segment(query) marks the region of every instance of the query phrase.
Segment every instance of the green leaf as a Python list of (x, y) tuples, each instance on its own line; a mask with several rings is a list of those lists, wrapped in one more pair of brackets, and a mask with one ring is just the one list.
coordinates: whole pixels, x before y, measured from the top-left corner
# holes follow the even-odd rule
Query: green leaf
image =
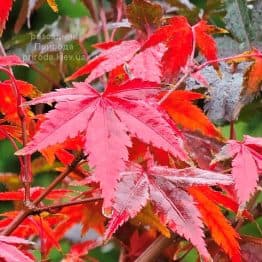
[(251, 43), (254, 38), (253, 24), (251, 20), (250, 13), (245, 0), (225, 0), (225, 6), (227, 11), (227, 15), (225, 16), (225, 20), (228, 28), (236, 38), (236, 39), (245, 44), (245, 46), (249, 49), (251, 49)]

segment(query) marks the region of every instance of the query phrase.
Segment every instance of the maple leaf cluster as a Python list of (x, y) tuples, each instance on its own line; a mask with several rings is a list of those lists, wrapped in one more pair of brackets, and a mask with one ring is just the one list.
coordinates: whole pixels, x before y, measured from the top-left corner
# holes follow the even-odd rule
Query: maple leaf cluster
[[(127, 259), (139, 256), (143, 251), (135, 246), (135, 239), (142, 238), (145, 249), (159, 233), (170, 238), (177, 234), (188, 241), (196, 248), (203, 259), (210, 260), (214, 255), (214, 246), (219, 245), (232, 261), (241, 261), (240, 235), (231, 224), (219, 206), (235, 213), (243, 219), (253, 220), (252, 216), (246, 208), (246, 204), (258, 186), (258, 178), (262, 171), (262, 139), (246, 136), (243, 141), (227, 140), (194, 101), (206, 99), (206, 94), (188, 91), (185, 80), (190, 77), (206, 89), (210, 80), (200, 73), (203, 68), (212, 66), (220, 77), (220, 62), (225, 61), (237, 67), (242, 62), (252, 62), (246, 73), (240, 101), (235, 113), (243, 107), (247, 100), (258, 92), (261, 86), (261, 62), (262, 54), (258, 49), (226, 59), (218, 59), (216, 43), (210, 34), (226, 32), (202, 20), (192, 27), (184, 16), (177, 16), (167, 19), (161, 27), (160, 20), (162, 16), (161, 7), (144, 1), (134, 1), (127, 9), (129, 21), (139, 33), (136, 39), (107, 42), (94, 45), (100, 52), (65, 80), (70, 81), (87, 75), (83, 82), (72, 82), (71, 87), (60, 88), (40, 96), (36, 88), (31, 84), (15, 79), (9, 67), (24, 64), (17, 56), (0, 56), (0, 70), (7, 72), (11, 79), (0, 82), (0, 138), (22, 143), (24, 147), (15, 153), (22, 161), (22, 170), (26, 164), (26, 159), (38, 150), (42, 156), (32, 162), (33, 173), (47, 165), (52, 167), (57, 160), (61, 165), (55, 169), (65, 178), (65, 185), (81, 185), (87, 189), (80, 193), (70, 189), (54, 189), (52, 183), (47, 194), (44, 188), (31, 187), (28, 196), (34, 205), (12, 232), (14, 236), (0, 236), (0, 256), (7, 260), (13, 251), (18, 261), (31, 261), (24, 247), (32, 243), (19, 239), (40, 235), (42, 254), (48, 254), (52, 247), (60, 248), (59, 242), (70, 228), (81, 223), (83, 236), (92, 227), (103, 239), (73, 245), (65, 261), (71, 261), (86, 254), (88, 250), (102, 244), (120, 231), (129, 223), (144, 225), (144, 233), (140, 237), (137, 230), (129, 232), (131, 245)], [(0, 193), (0, 200), (22, 202), (26, 194), (26, 188), (15, 191)], [(0, 229), (7, 228), (18, 215), (17, 211), (1, 213)], [(0, 31), (4, 29), (13, 1), (6, 1), (0, 12)], [(35, 116), (33, 106), (44, 103), (55, 106), (42, 116)], [(205, 225), (212, 235), (211, 245), (205, 239)], [(57, 11), (56, 1), (47, 1), (53, 10)], [(54, 204), (46, 207), (42, 201), (45, 197)], [(142, 15), (142, 22), (133, 18), (137, 11)], [(204, 62), (200, 65), (196, 56), (198, 51)], [(156, 21), (149, 14), (153, 9), (156, 14)], [(22, 251), (16, 248), (15, 244), (23, 245)], [(25, 132), (30, 141), (26, 143), (24, 137)], [(145, 231), (147, 225), (154, 231)], [(21, 109), (25, 117), (21, 118)], [(127, 242), (119, 236), (120, 241)], [(61, 200), (70, 201), (65, 204)]]

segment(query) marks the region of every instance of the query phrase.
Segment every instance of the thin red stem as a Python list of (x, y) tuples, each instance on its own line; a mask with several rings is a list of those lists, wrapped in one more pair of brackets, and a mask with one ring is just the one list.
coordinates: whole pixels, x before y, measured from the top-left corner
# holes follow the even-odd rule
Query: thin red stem
[(65, 207), (76, 205), (84, 204), (89, 202), (93, 202), (100, 201), (103, 199), (100, 197), (90, 197), (92, 198), (88, 198), (77, 200), (64, 203), (61, 203), (47, 206), (38, 208), (34, 208), (32, 211), (35, 215), (35, 213), (38, 214), (42, 212), (47, 211), (51, 213), (53, 212), (57, 213), (57, 211)]
[(217, 62), (221, 62), (229, 60), (232, 60), (240, 58), (245, 58), (258, 57), (262, 57), (262, 54), (258, 53), (260, 54), (249, 54), (243, 55), (243, 54), (231, 56), (223, 58), (219, 58), (214, 60), (210, 60), (205, 62), (197, 67), (196, 67), (195, 71), (197, 71), (201, 70), (205, 67), (209, 65)]
[(196, 46), (196, 39), (195, 26), (193, 26), (191, 30), (192, 30), (193, 41), (192, 46), (192, 51), (190, 59), (190, 63), (193, 63), (194, 59), (195, 52)]
[[(1, 67), (0, 70), (7, 74), (11, 80), (13, 91), (14, 92), (17, 99), (17, 113), (21, 123), (22, 135), (22, 143), (24, 147), (27, 143), (27, 134), (26, 117), (24, 109), (22, 106), (23, 99), (19, 92), (16, 82), (16, 80), (12, 72), (8, 69)], [(30, 186), (32, 181), (31, 164), (31, 155), (27, 155), (22, 157), (23, 161), (23, 165), (21, 167), (21, 179), (24, 185), (25, 193), (25, 204), (30, 204)]]
[(190, 74), (190, 72), (187, 72), (187, 73), (183, 75), (175, 85), (172, 85), (172, 88), (159, 100), (158, 104), (161, 105), (174, 91), (175, 90), (185, 81)]

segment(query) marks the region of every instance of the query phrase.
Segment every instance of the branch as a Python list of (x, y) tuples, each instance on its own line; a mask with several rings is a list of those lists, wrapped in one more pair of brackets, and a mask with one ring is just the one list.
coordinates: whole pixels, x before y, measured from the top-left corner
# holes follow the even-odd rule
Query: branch
[(260, 53), (258, 54), (247, 54), (243, 55), (243, 54), (231, 56), (223, 58), (219, 58), (214, 60), (210, 60), (205, 62), (197, 67), (196, 66), (195, 72), (198, 71), (202, 70), (205, 67), (209, 65), (217, 62), (221, 62), (235, 59), (243, 58), (247, 58), (258, 57), (262, 58), (262, 54)]
[(34, 210), (37, 205), (57, 186), (65, 177), (75, 169), (79, 162), (83, 159), (83, 155), (80, 155), (73, 161), (71, 165), (67, 167), (67, 169), (58, 176), (56, 178), (46, 189), (38, 198), (33, 201), (31, 207), (30, 206), (26, 206), (24, 210), (20, 212), (20, 213), (6, 228), (2, 233), (2, 235), (6, 235), (7, 236), (11, 234), (24, 220), (26, 217), (34, 213)]
[(175, 90), (185, 81), (190, 74), (192, 72), (188, 72), (184, 74), (175, 85), (172, 85), (172, 88), (159, 100), (158, 104), (161, 105), (173, 92)]
[(234, 125), (235, 124), (233, 119), (232, 121), (231, 119), (230, 124), (230, 139), (234, 139), (235, 141), (236, 137), (236, 131)]
[(32, 210), (32, 214), (38, 214), (42, 212), (46, 211), (50, 213), (56, 213), (61, 209), (65, 207), (71, 206), (88, 203), (89, 202), (93, 202), (100, 201), (104, 198), (98, 197), (90, 197), (92, 198), (87, 198), (79, 200), (71, 201), (69, 202), (56, 204), (43, 207), (38, 208), (36, 207)]

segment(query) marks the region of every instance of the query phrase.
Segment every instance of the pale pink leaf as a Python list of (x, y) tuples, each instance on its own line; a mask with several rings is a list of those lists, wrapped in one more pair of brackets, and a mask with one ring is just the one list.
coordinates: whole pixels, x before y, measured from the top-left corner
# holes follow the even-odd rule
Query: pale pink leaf
[(4, 242), (8, 244), (17, 244), (30, 245), (34, 244), (34, 243), (28, 240), (26, 240), (22, 238), (14, 236), (0, 236), (0, 242)]
[(163, 44), (159, 44), (159, 45), (152, 47), (149, 48), (135, 55), (131, 60), (128, 65), (131, 72), (132, 77), (136, 78), (140, 78), (146, 81), (151, 81), (159, 83), (161, 82), (162, 73), (161, 64), (161, 60), (164, 53), (166, 49), (164, 45)]
[(257, 185), (259, 173), (262, 173), (262, 139), (249, 136), (244, 136), (244, 141), (240, 142), (233, 140), (229, 140), (228, 144), (223, 148), (222, 152), (222, 156), (226, 157), (227, 155), (233, 158), (232, 163), (232, 174), (235, 182), (235, 186), (239, 202), (242, 206), (249, 199), (251, 194), (256, 190)]
[(189, 185), (187, 186), (194, 185), (230, 185), (234, 182), (233, 181), (231, 176), (219, 173), (201, 169), (192, 167), (188, 168), (181, 169), (177, 169), (159, 166), (154, 166), (150, 168), (150, 173), (151, 175), (160, 176), (164, 176), (164, 178), (179, 185)]
[[(54, 144), (62, 142), (69, 137), (76, 137), (79, 133), (83, 133), (86, 138), (84, 151), (89, 157), (91, 167), (94, 168), (94, 179), (100, 183), (106, 206), (109, 205), (114, 191), (119, 172), (125, 170), (125, 163), (128, 159), (127, 147), (131, 146), (130, 135), (136, 136), (145, 142), (164, 149), (184, 161), (188, 160), (187, 154), (183, 147), (183, 141), (181, 133), (172, 123), (168, 117), (153, 103), (153, 99), (146, 99), (154, 96), (158, 87), (154, 87), (155, 84), (147, 82), (144, 83), (140, 80), (133, 80), (120, 86), (120, 89), (111, 87), (103, 93), (99, 93), (87, 84), (87, 82), (75, 84), (75, 89), (64, 89), (43, 96), (29, 103), (31, 104), (57, 101), (55, 108), (46, 114), (46, 119), (40, 127), (39, 131), (28, 144), (25, 148), (17, 152), (17, 154), (30, 154)], [(139, 93), (141, 89), (142, 99), (139, 99)]]
[(90, 120), (86, 131), (87, 133), (85, 147), (85, 151), (89, 153), (89, 162), (91, 167), (95, 169), (95, 180), (100, 182), (100, 186), (102, 190), (102, 195), (104, 198), (104, 206), (110, 206), (110, 199), (112, 199), (114, 191), (117, 181), (119, 172), (125, 169), (125, 163), (128, 159), (128, 152), (127, 147), (131, 147), (131, 140), (127, 133), (127, 129), (123, 123), (119, 120), (112, 109), (108, 105), (104, 105), (101, 103)]
[(244, 204), (249, 198), (252, 193), (253, 193), (257, 185), (258, 178), (256, 162), (255, 161), (248, 149), (243, 145), (242, 145), (240, 150), (235, 157), (232, 162), (232, 175), (235, 181), (235, 186), (236, 188), (239, 201), (240, 204)]
[(64, 142), (69, 137), (73, 138), (77, 136), (80, 132), (84, 131), (87, 127), (88, 121), (91, 116), (95, 110), (95, 102), (88, 100), (76, 101), (72, 102), (61, 102), (56, 105), (55, 110), (48, 112), (45, 116), (47, 120), (42, 124), (38, 133), (34, 136), (33, 140), (28, 143), (26, 147), (18, 151), (16, 154), (31, 154), (38, 149), (39, 151), (51, 145)]
[(174, 186), (164, 178), (159, 177), (155, 180), (151, 179), (150, 188), (150, 192), (151, 200), (153, 201), (155, 209), (164, 219), (172, 230), (183, 236), (193, 244), (198, 250), (200, 254), (207, 258), (211, 257), (210, 256), (206, 248), (204, 237), (204, 233), (202, 229), (204, 227), (200, 218), (201, 216), (197, 208), (193, 203), (193, 199), (183, 190), (179, 188)]
[(105, 234), (105, 239), (110, 238), (115, 231), (125, 222), (130, 218), (133, 218), (146, 204), (149, 197), (148, 190), (148, 180), (146, 176), (140, 172), (136, 173), (137, 172), (122, 172), (121, 175), (121, 181), (118, 185), (116, 191), (115, 202), (113, 206), (114, 208), (113, 218), (110, 221), (107, 230)]
[(91, 60), (85, 65), (78, 70), (71, 76), (67, 78), (68, 80), (75, 79), (75, 78), (85, 74), (90, 73), (86, 81), (90, 83), (91, 82), (105, 73), (111, 71), (115, 68), (129, 61), (140, 48), (140, 43), (135, 40), (130, 40), (128, 41), (124, 41), (117, 45), (114, 45), (110, 48), (101, 51), (101, 52), (98, 56)]
[(33, 262), (33, 260), (27, 256), (21, 251), (17, 248), (15, 246), (9, 245), (3, 242), (0, 242), (0, 257), (4, 258), (6, 260), (4, 261), (21, 262)]
[(53, 92), (48, 93), (41, 96), (30, 101), (24, 103), (24, 105), (35, 105), (41, 103), (63, 102), (72, 101), (76, 101), (80, 100), (96, 98), (100, 96), (98, 92), (91, 86), (86, 82), (81, 82), (77, 83), (73, 83), (74, 88), (64, 88), (58, 89)]
[(133, 135), (136, 136), (144, 142), (149, 144), (150, 142), (156, 147), (160, 148), (166, 151), (168, 151), (176, 157), (178, 157), (183, 160), (187, 160), (187, 156), (183, 148), (183, 142), (181, 134), (179, 130), (174, 128), (165, 120), (164, 115), (160, 111), (156, 110), (156, 105), (140, 101), (135, 102), (126, 100), (124, 102), (120, 102), (123, 100), (115, 100), (115, 104), (118, 104), (118, 109), (117, 113), (122, 120), (127, 124), (128, 128)]

